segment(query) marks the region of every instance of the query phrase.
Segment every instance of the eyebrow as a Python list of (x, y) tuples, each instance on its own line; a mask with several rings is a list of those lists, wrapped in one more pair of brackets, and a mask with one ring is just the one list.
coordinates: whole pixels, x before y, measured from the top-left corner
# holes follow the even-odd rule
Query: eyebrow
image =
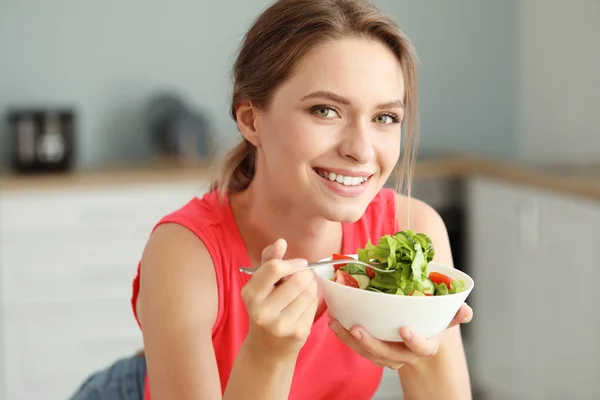
[[(336, 102), (345, 105), (352, 105), (349, 99), (328, 91), (317, 91), (309, 94), (303, 97), (302, 101), (309, 99), (324, 99)], [(392, 101), (381, 103), (376, 106), (377, 109), (398, 108), (404, 108), (404, 104), (402, 100), (398, 99)]]

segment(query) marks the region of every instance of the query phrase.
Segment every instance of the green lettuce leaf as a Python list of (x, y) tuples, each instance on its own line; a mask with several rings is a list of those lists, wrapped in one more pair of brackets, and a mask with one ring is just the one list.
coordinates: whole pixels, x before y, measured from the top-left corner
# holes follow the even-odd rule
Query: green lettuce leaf
[(435, 284), (435, 295), (445, 295), (449, 294), (449, 291), (445, 283), (438, 284), (440, 285)]
[(340, 270), (346, 271), (347, 272), (352, 275), (357, 274), (362, 274), (367, 275), (366, 271), (366, 267), (363, 266), (358, 264), (353, 263), (349, 263), (341, 267)]
[(369, 287), (374, 288), (381, 292), (388, 293), (396, 293), (398, 286), (396, 282), (395, 274), (391, 273), (382, 273), (376, 272), (375, 277), (371, 279)]
[[(393, 273), (385, 273), (375, 272), (375, 276), (370, 283), (369, 290), (392, 294), (407, 295), (415, 291), (431, 294), (435, 294), (436, 290), (433, 283), (428, 279), (427, 266), (432, 260), (435, 254), (434, 246), (430, 238), (425, 233), (416, 233), (411, 230), (404, 230), (391, 235), (383, 235), (375, 245), (369, 240), (365, 246), (357, 251), (358, 259), (382, 269), (393, 270)], [(360, 266), (349, 264), (343, 267), (351, 273), (365, 273), (364, 269), (358, 270)]]
[(457, 279), (450, 282), (450, 291), (449, 289), (450, 294), (454, 294), (465, 291), (466, 289), (464, 281), (460, 280)]

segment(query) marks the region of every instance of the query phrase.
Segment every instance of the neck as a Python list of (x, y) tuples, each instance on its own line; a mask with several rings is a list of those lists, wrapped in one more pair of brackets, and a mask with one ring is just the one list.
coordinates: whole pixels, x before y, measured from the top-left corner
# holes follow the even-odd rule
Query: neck
[(262, 249), (273, 243), (279, 238), (286, 239), (288, 246), (284, 258), (303, 258), (311, 262), (330, 256), (333, 252), (341, 252), (342, 234), (342, 223), (329, 221), (317, 215), (310, 215), (299, 207), (291, 207), (264, 190), (258, 190), (254, 181), (245, 191), (230, 195), (230, 206), (253, 265), (260, 265)]

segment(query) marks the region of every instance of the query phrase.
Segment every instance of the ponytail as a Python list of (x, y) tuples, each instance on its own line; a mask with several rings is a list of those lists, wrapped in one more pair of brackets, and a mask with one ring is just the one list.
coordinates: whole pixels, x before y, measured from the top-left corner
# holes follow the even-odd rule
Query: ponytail
[(211, 189), (220, 191), (222, 196), (232, 193), (243, 191), (249, 186), (255, 174), (256, 164), (256, 147), (248, 141), (244, 139), (226, 155), (214, 181)]

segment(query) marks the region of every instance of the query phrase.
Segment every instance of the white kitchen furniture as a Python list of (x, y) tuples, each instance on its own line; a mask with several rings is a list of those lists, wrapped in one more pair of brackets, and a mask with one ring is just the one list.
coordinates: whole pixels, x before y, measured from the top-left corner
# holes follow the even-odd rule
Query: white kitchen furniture
[(600, 376), (600, 242), (600, 202), (490, 179), (477, 177), (470, 180), (468, 187), (470, 264), (476, 285), (468, 301), (473, 304), (475, 317), (472, 323), (472, 365), (474, 382), (482, 388), (487, 400), (585, 400), (600, 399), (597, 383)]
[(99, 185), (72, 187), (59, 185), (48, 188), (3, 190), (0, 196), (0, 400), (65, 400), (91, 372), (107, 366), (118, 358), (129, 356), (142, 348), (142, 338), (133, 316), (130, 304), (131, 286), (144, 245), (153, 226), (165, 214), (180, 207), (194, 196), (206, 191), (207, 182), (182, 182), (146, 183), (123, 185)]

